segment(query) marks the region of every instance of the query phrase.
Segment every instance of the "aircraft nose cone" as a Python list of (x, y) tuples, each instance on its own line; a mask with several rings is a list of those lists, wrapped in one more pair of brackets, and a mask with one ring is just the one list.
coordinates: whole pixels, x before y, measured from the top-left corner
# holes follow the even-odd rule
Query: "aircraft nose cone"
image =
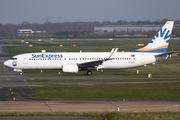
[(10, 62), (9, 61), (5, 61), (4, 64), (6, 66), (10, 66)]

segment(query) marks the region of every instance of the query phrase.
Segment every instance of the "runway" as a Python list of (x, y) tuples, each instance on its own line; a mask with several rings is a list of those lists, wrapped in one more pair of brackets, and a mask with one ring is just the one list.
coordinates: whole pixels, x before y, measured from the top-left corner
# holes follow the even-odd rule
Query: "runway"
[(126, 101), (120, 100), (53, 100), (49, 101), (43, 100), (45, 101), (1, 101), (0, 104), (0, 112), (118, 112), (118, 106), (121, 113), (122, 112), (146, 112), (147, 109), (148, 111), (149, 112), (168, 112), (166, 111), (173, 112), (180, 112), (180, 101), (156, 100), (124, 100)]

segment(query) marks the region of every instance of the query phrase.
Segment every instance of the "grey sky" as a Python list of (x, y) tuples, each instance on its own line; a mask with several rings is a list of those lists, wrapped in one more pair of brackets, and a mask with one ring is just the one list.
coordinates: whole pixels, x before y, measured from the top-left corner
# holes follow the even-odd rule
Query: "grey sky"
[(154, 21), (159, 19), (163, 19), (165, 18), (175, 20), (180, 18), (180, 13), (179, 15), (180, 7), (180, 0), (0, 0), (0, 23), (3, 24), (11, 23), (15, 24), (19, 24), (24, 21), (27, 21), (31, 23), (44, 23), (48, 15), (49, 22), (58, 22), (60, 19), (60, 22), (72, 22), (81, 21), (85, 22), (90, 21), (90, 22), (97, 21), (102, 22), (100, 21), (108, 20), (114, 22), (118, 20), (136, 21), (139, 20), (149, 20)]

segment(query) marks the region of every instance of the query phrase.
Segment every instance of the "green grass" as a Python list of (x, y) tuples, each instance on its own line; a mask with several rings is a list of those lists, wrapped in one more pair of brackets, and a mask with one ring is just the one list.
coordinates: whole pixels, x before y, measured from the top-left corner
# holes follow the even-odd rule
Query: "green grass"
[(106, 115), (109, 120), (179, 120), (180, 118), (180, 114), (177, 112), (160, 112), (156, 113), (109, 113)]
[[(81, 50), (83, 50), (85, 52), (101, 52), (110, 51), (113, 47), (117, 47), (120, 49), (117, 51), (131, 51), (142, 47), (135, 46), (138, 44), (143, 44), (145, 45), (149, 43), (151, 39), (152, 38), (114, 38), (114, 40), (113, 41), (109, 41), (108, 38), (100, 38), (102, 39), (94, 38), (72, 38), (69, 40), (66, 39), (68, 38), (56, 38), (52, 41), (48, 39), (50, 38), (43, 38), (41, 42), (38, 41), (38, 39), (25, 39), (24, 38), (25, 42), (21, 42), (21, 39), (13, 39), (15, 40), (4, 39), (4, 43), (7, 44), (25, 44), (26, 40), (27, 42), (28, 40), (29, 44), (48, 44), (58, 45), (56, 46), (35, 46), (31, 47), (25, 46), (8, 46), (6, 47), (9, 53), (12, 54), (16, 54), (32, 52), (40, 52), (41, 50), (45, 50), (49, 52), (78, 52)], [(170, 47), (169, 45), (168, 51), (171, 51), (172, 49), (175, 51), (180, 52), (180, 44), (179, 40), (171, 40), (170, 43)], [(91, 45), (89, 46), (85, 46), (69, 47), (71, 46), (57, 47), (60, 45), (75, 45)]]
[(115, 112), (105, 113), (93, 112), (85, 113), (77, 112), (79, 113), (73, 112), (69, 113), (59, 112), (55, 112), (51, 113), (47, 112), (29, 113), (24, 113), (15, 112), (11, 113), (0, 113), (0, 116), (91, 116), (103, 119), (112, 120), (180, 120), (180, 113), (178, 112), (161, 112), (153, 113), (155, 112), (141, 113), (121, 113)]
[(24, 39), (22, 40), (26, 41), (24, 42), (21, 42), (22, 39), (13, 39), (14, 40), (10, 39), (11, 40), (7, 39), (2, 39), (4, 40), (4, 44), (26, 44), (24, 43), (27, 42), (29, 42), (29, 44), (46, 44), (67, 45), (74, 45), (72, 44), (79, 45), (136, 45), (137, 41), (140, 43), (145, 44), (146, 44), (152, 39), (146, 38), (115, 38), (113, 39), (115, 40), (111, 41), (110, 42), (108, 38), (100, 38), (102, 39), (96, 38), (72, 38), (69, 40), (68, 40), (64, 38), (54, 38), (54, 40), (53, 41), (49, 40), (51, 39), (43, 38), (41, 42), (38, 41), (38, 39)]
[[(110, 52), (113, 47), (111, 46), (112, 47), (106, 46), (108, 47), (104, 47), (100, 46), (102, 47), (97, 46), (99, 47), (95, 47), (89, 46), (91, 47), (86, 46), (74, 47), (67, 46), (67, 47), (49, 46), (35, 46), (31, 47), (25, 46), (8, 46), (6, 47), (9, 53), (12, 54), (30, 53), (37, 52), (41, 52), (41, 50), (46, 50), (46, 52), (80, 52), (82, 49), (82, 52), (96, 52), (94, 51), (101, 52)], [(131, 48), (127, 48), (123, 49), (122, 50), (122, 51), (126, 49), (128, 51)]]
[(36, 94), (31, 95), (38, 99), (97, 99), (112, 99), (110, 100), (117, 99), (139, 99), (146, 100), (144, 99), (155, 100), (180, 100), (180, 83), (178, 82), (176, 83), (159, 83), (139, 84), (132, 84), (112, 85), (92, 85), (72, 86), (56, 86), (36, 87), (32, 87)]
[(52, 80), (53, 79), (43, 80), (44, 79), (40, 80), (34, 79), (25, 80), (29, 83), (71, 83), (86, 82), (84, 83), (89, 82), (143, 82), (158, 81), (175, 81), (180, 82), (180, 79), (138, 79), (140, 80), (134, 79), (116, 79), (118, 80), (110, 79), (89, 79), (83, 78), (85, 79), (80, 79), (76, 78), (78, 79), (66, 79)]
[(109, 113), (103, 118), (107, 118), (105, 117), (110, 118), (107, 120), (179, 120), (180, 118), (180, 116), (178, 112), (159, 112), (157, 113)]

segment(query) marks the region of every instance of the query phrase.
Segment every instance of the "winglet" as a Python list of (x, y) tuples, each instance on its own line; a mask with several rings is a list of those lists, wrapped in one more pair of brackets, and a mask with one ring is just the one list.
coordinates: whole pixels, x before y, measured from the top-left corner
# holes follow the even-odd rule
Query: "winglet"
[[(118, 50), (118, 48), (117, 48), (114, 50), (114, 47), (111, 51), (112, 53), (109, 57), (109, 58), (105, 60), (105, 61), (109, 60), (114, 59), (115, 56)], [(112, 51), (113, 49), (114, 51)]]
[(112, 48), (111, 53), (113, 52), (115, 48)]

